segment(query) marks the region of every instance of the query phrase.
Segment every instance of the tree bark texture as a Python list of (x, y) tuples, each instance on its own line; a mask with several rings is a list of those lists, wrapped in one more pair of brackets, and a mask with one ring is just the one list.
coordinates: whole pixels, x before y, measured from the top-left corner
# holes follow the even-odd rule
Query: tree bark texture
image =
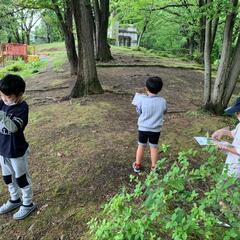
[[(205, 76), (204, 97), (205, 109), (209, 110), (217, 114), (222, 114), (227, 105), (234, 90), (240, 71), (239, 64), (240, 66), (240, 32), (238, 35), (238, 40), (236, 44), (235, 48), (233, 48), (233, 33), (236, 16), (236, 12), (235, 8), (238, 4), (238, 0), (229, 0), (233, 7), (232, 11), (228, 12), (226, 17), (223, 36), (223, 40), (221, 56), (220, 62), (217, 73), (216, 79), (214, 84), (213, 91), (209, 90), (207, 82), (210, 81), (209, 76), (209, 72), (211, 73), (210, 55), (208, 52), (210, 49), (210, 54), (212, 48), (215, 36), (218, 23), (219, 19), (214, 19), (212, 22), (212, 26), (209, 25), (209, 21), (207, 20), (206, 28), (205, 49)], [(210, 100), (208, 100), (208, 96), (210, 93)], [(212, 0), (210, 0), (206, 3), (208, 3)], [(211, 37), (208, 35), (211, 34)], [(210, 44), (210, 47), (207, 46)]]
[(112, 57), (110, 49), (110, 45), (108, 44), (107, 37), (107, 33), (109, 21), (109, 0), (93, 0), (94, 18), (95, 28), (94, 26), (95, 34), (95, 43), (96, 55), (96, 59), (104, 62), (108, 61), (112, 59)]
[(229, 73), (228, 80), (227, 88), (224, 94), (223, 101), (223, 105), (226, 107), (231, 97), (236, 85), (238, 78), (240, 74), (240, 32), (238, 35), (238, 39), (235, 47), (231, 64)]
[[(204, 57), (205, 41), (205, 33), (206, 21), (206, 17), (202, 16), (199, 21), (200, 30), (199, 39), (199, 51), (201, 55), (201, 63), (204, 63)], [(203, 0), (199, 0), (199, 8), (200, 8), (204, 6), (204, 2), (206, 1)]]
[(91, 5), (89, 0), (72, 0), (72, 6), (74, 6), (73, 11), (74, 9), (74, 15), (76, 26), (78, 42), (78, 52), (79, 58), (77, 79), (75, 85), (72, 90), (71, 95), (73, 98), (85, 96), (91, 94), (103, 93), (103, 90), (97, 76), (96, 65), (94, 56), (93, 29), (91, 21)]
[(57, 4), (56, 0), (52, 0), (52, 2), (54, 6), (54, 11), (60, 23), (61, 28), (64, 36), (65, 45), (67, 53), (68, 60), (70, 65), (70, 69), (71, 75), (75, 75), (77, 74), (78, 62), (78, 58), (75, 43), (73, 32), (73, 27), (72, 8), (71, 2), (70, 0), (66, 0), (66, 5), (64, 9), (64, 17), (58, 5)]
[[(215, 107), (215, 111), (220, 114), (226, 106), (225, 103), (223, 106), (223, 96), (225, 91), (228, 78), (229, 74), (229, 67), (231, 63), (232, 47), (232, 38), (236, 14), (234, 10), (227, 15), (224, 30), (223, 43), (221, 57), (217, 75), (214, 86), (212, 98), (212, 102)], [(231, 1), (234, 7), (238, 4), (238, 0), (233, 0)]]
[(207, 19), (206, 22), (205, 33), (205, 37), (204, 56), (204, 105), (206, 109), (210, 103), (211, 95), (211, 42), (212, 36), (211, 38), (212, 28), (212, 21), (211, 19)]

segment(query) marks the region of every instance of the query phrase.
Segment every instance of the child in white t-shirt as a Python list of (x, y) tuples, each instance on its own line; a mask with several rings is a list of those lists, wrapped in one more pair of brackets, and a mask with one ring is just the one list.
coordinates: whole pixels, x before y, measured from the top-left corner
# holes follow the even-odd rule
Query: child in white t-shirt
[[(218, 149), (219, 149), (227, 153), (227, 156), (225, 164), (226, 164), (229, 176), (234, 176), (238, 178), (240, 178), (240, 124), (239, 122), (235, 129), (231, 130), (227, 127), (228, 128), (223, 128), (216, 131), (212, 134), (212, 138), (219, 140), (224, 136), (227, 136), (233, 138), (233, 141), (231, 146), (229, 146), (221, 144), (217, 144)], [(240, 121), (240, 97), (239, 97), (234, 105), (226, 109), (225, 112), (228, 114), (236, 114), (237, 119)]]

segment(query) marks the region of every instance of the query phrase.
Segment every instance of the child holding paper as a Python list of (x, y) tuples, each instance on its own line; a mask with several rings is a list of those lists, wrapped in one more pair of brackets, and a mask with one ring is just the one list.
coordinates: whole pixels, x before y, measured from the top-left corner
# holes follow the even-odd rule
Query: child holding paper
[(157, 94), (161, 91), (163, 84), (161, 77), (149, 77), (146, 82), (146, 86), (145, 88), (147, 95), (136, 94), (133, 100), (132, 104), (136, 106), (136, 109), (139, 115), (138, 122), (138, 134), (139, 132), (138, 141), (138, 147), (136, 153), (136, 160), (133, 164), (133, 169), (135, 173), (140, 173), (141, 169), (141, 164), (144, 154), (145, 148), (148, 142), (150, 147), (151, 163), (151, 169), (154, 170), (156, 169), (156, 162), (158, 159), (158, 143), (163, 122), (163, 117), (167, 110), (166, 100)]
[[(217, 144), (218, 149), (219, 149), (227, 153), (227, 156), (225, 164), (227, 165), (228, 169), (228, 175), (233, 176), (240, 178), (240, 161), (239, 163), (240, 157), (240, 124), (239, 122), (235, 129), (231, 130), (227, 127), (228, 128), (223, 128), (216, 131), (212, 134), (212, 138), (218, 140), (220, 140), (223, 136), (227, 136), (233, 138), (233, 141), (231, 146), (226, 145), (222, 144)], [(225, 112), (228, 114), (236, 114), (237, 119), (240, 121), (240, 96), (236, 101), (234, 105), (226, 109)]]

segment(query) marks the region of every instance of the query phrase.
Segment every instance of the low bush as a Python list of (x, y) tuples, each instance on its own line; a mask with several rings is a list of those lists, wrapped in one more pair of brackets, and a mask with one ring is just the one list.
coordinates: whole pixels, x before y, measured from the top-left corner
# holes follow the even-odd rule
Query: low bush
[(16, 61), (11, 61), (7, 62), (7, 66), (1, 69), (0, 72), (0, 78), (9, 73), (18, 74), (22, 76), (23, 77), (29, 77), (33, 74), (39, 72), (39, 70), (46, 64), (41, 61), (31, 62), (27, 63), (20, 59)]
[[(239, 181), (232, 177), (228, 177), (226, 171), (222, 172), (224, 164), (219, 161), (216, 155), (216, 151), (215, 147), (205, 148), (204, 153), (191, 150), (180, 152), (175, 162), (169, 167), (168, 158), (162, 158), (158, 163), (159, 174), (152, 172), (148, 175), (145, 180), (141, 181), (136, 176), (131, 176), (131, 181), (135, 181), (135, 187), (134, 191), (128, 191), (124, 188), (120, 193), (116, 195), (105, 205), (103, 210), (98, 217), (93, 219), (89, 222), (90, 232), (92, 239), (97, 240), (165, 240), (169, 239), (178, 240), (205, 240), (209, 239), (222, 240), (239, 239), (240, 233), (240, 223), (239, 212), (240, 200)], [(204, 154), (208, 157), (201, 164), (197, 161)], [(221, 209), (219, 205), (219, 201), (224, 201), (227, 207)], [(192, 166), (191, 162), (198, 163), (197, 167)]]

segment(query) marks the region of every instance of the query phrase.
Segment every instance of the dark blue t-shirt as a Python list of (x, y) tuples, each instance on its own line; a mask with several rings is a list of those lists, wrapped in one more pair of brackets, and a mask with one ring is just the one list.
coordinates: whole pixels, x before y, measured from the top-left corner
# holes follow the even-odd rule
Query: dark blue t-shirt
[(24, 101), (18, 104), (10, 106), (6, 105), (1, 99), (0, 101), (0, 114), (4, 114), (5, 113), (7, 117), (8, 117), (14, 122), (17, 127), (17, 131), (16, 132), (12, 132), (7, 129), (3, 122), (4, 121), (0, 121), (0, 153), (3, 157), (12, 158), (16, 158), (20, 157), (24, 155), (28, 147), (28, 144), (25, 139), (24, 134), (24, 130), (26, 126), (28, 123), (28, 115), (29, 109), (28, 104)]

